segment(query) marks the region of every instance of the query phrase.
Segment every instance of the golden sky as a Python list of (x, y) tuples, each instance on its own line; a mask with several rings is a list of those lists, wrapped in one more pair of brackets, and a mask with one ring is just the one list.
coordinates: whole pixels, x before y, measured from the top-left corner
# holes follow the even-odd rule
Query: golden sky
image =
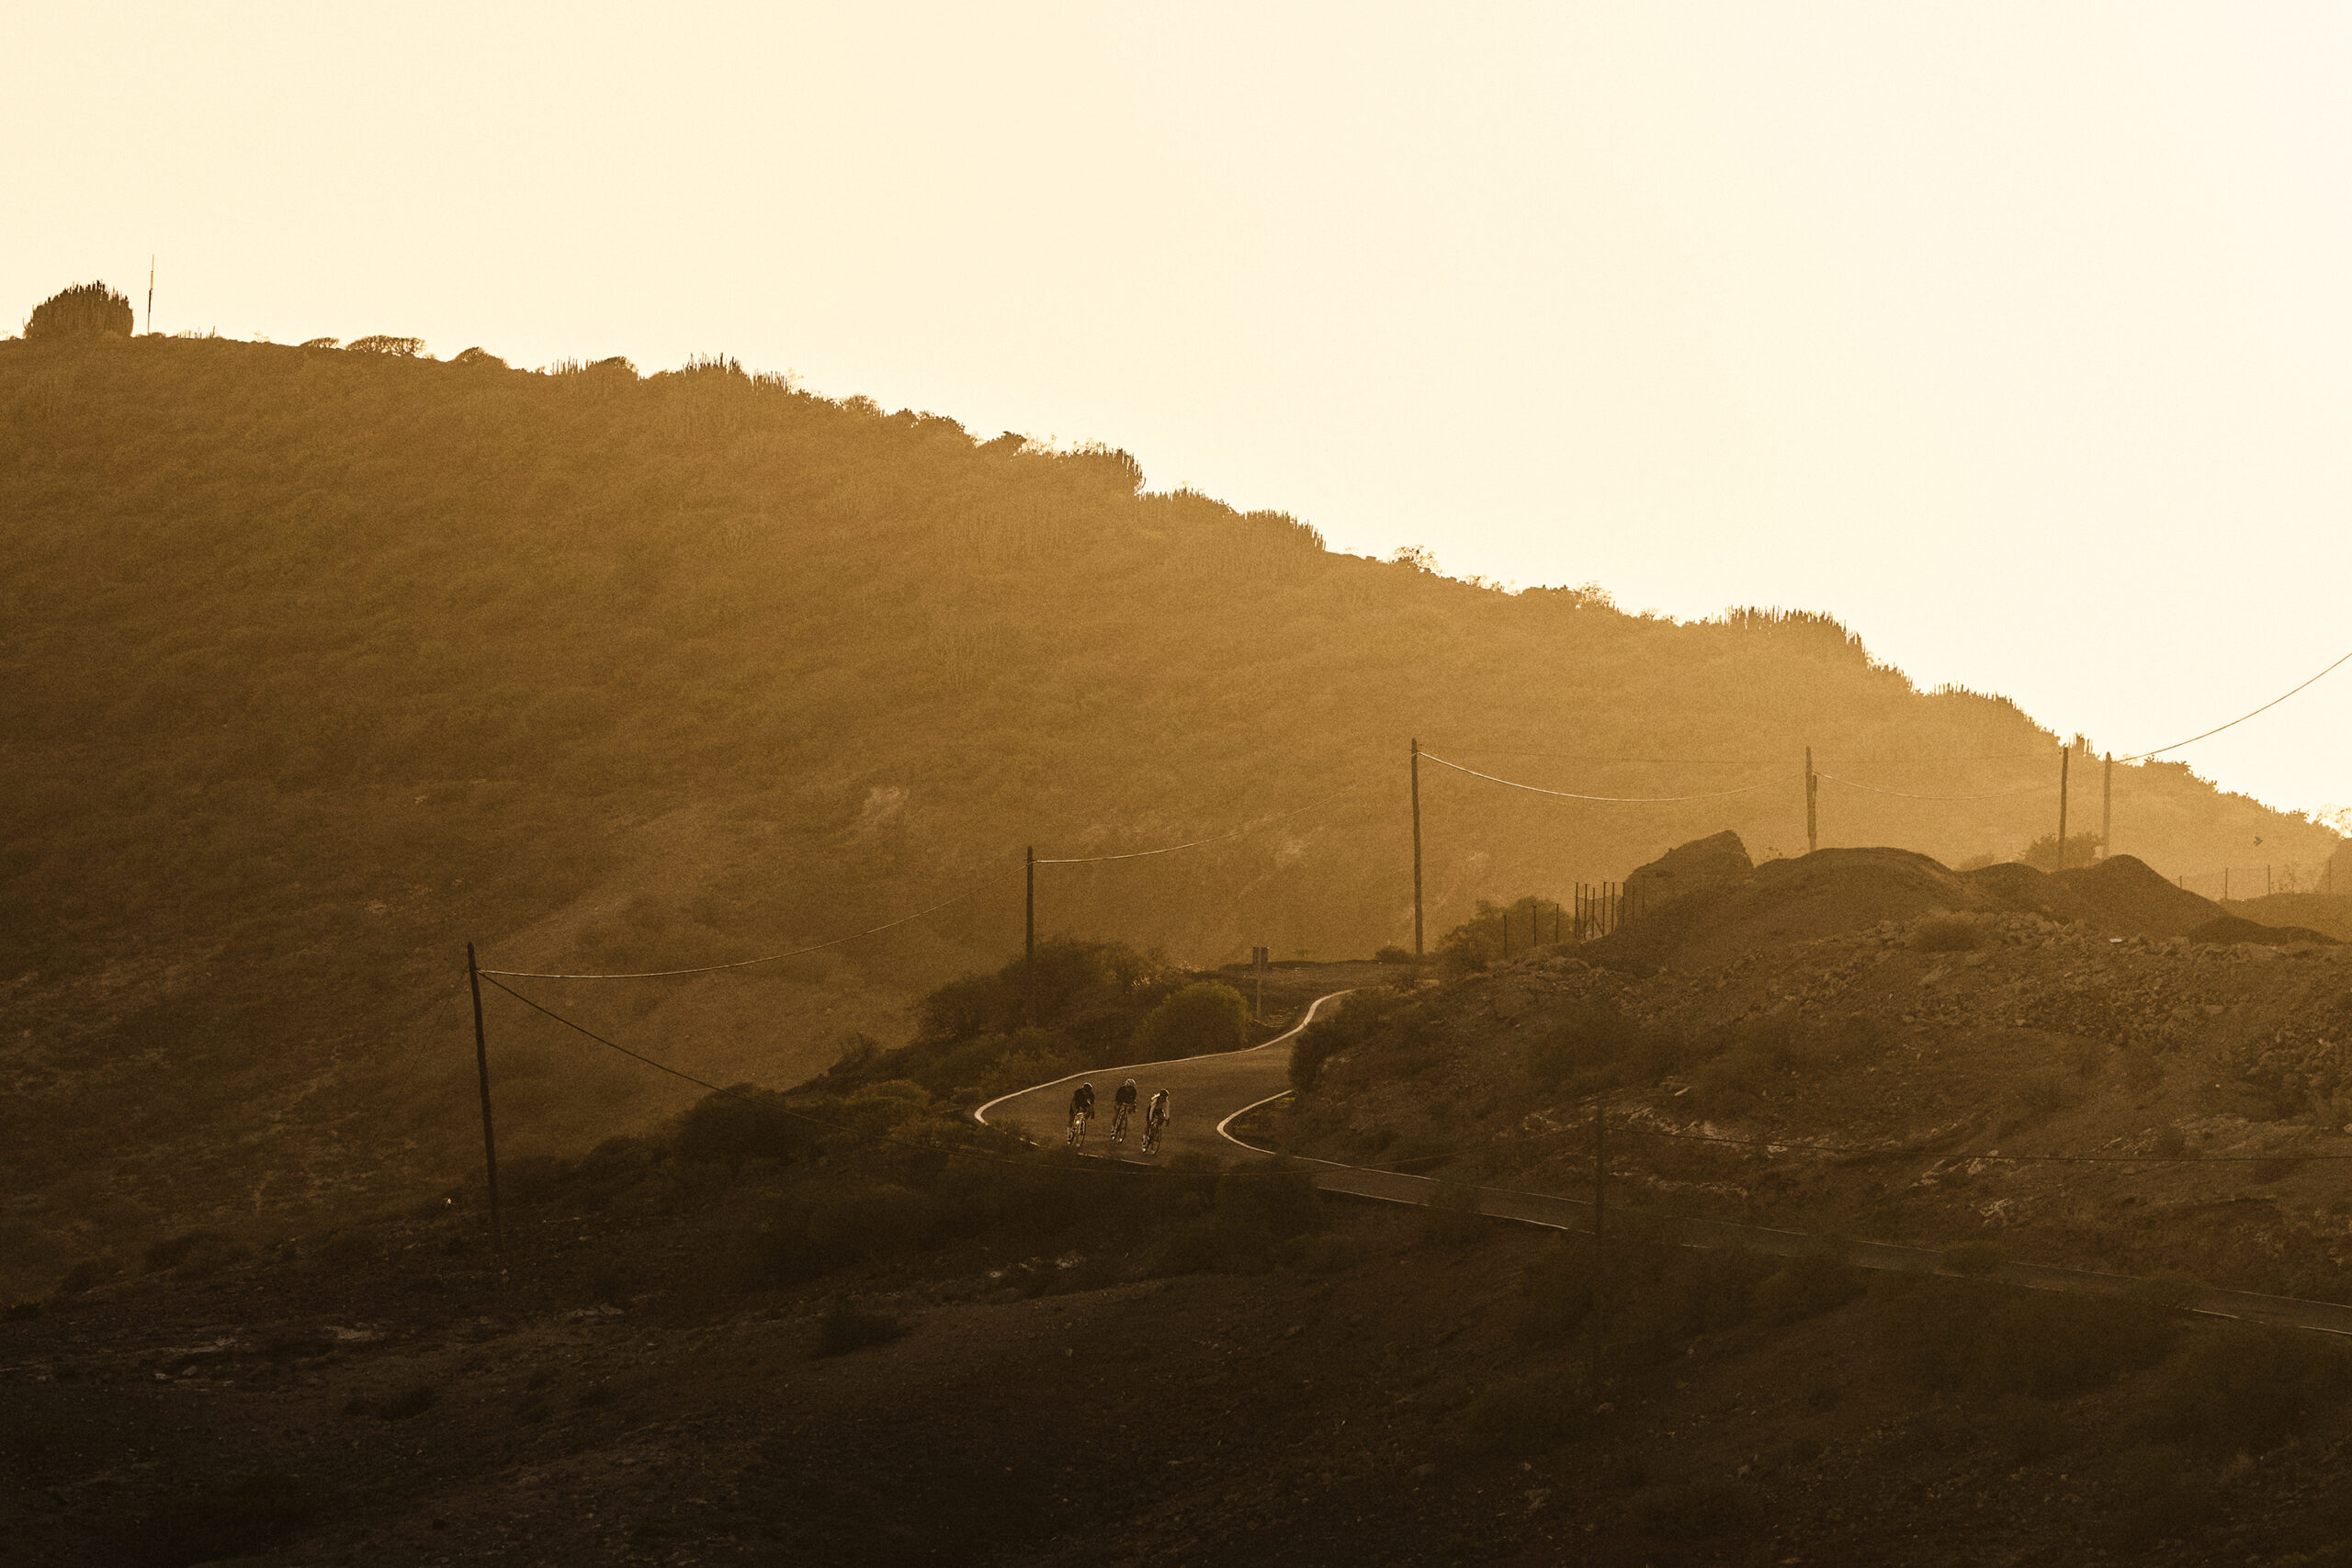
[[(2124, 752), (2160, 746), (2256, 706), (2352, 648), (2346, 501), (2352, 495), (2352, 10), (2319, 6), (1866, 3), (1850, 5), (1235, 6), (32, 6), (11, 13), (0, 307), (18, 313), (64, 284), (97, 276), (141, 298), (150, 252), (160, 256), (154, 326), (245, 336), (418, 334), (440, 355), (478, 343), (520, 365), (624, 353), (650, 370), (707, 351), (997, 431), (1125, 446), (1149, 478), (1310, 520), (1341, 550), (1426, 544), (1448, 571), (1524, 584), (1598, 581), (1627, 606), (1697, 617), (1741, 602), (1828, 609), (1917, 680), (2008, 692), (2041, 720)], [(2290, 807), (2352, 804), (2352, 666), (2261, 719), (2182, 754), (2211, 777)]]

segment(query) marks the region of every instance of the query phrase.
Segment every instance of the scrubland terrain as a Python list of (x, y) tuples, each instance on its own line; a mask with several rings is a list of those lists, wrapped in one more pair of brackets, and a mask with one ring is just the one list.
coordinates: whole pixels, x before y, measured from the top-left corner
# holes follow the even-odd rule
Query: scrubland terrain
[(1826, 1250), (1793, 1260), (1676, 1249), (1625, 1224), (1598, 1269), (1589, 1242), (1446, 1213), (1324, 1203), (1280, 1170), (1192, 1168), (1143, 1193), (1052, 1161), (944, 1182), (900, 1165), (893, 1205), (837, 1195), (881, 1173), (841, 1148), (817, 1156), (831, 1201), (790, 1201), (797, 1162), (718, 1162), (693, 1142), (544, 1172), (510, 1215), (506, 1253), (485, 1252), (481, 1212), (463, 1201), (296, 1241), (260, 1259), (182, 1261), (0, 1325), (0, 1529), (22, 1560), (163, 1568), (226, 1557), (254, 1563), (972, 1563), (1862, 1562), (2299, 1562), (2352, 1535), (2337, 1477), (2352, 1442), (2352, 1364), (2332, 1340), (2194, 1319), (2171, 1309), (2165, 1282), (2118, 1301), (2041, 1295), (1971, 1278), (1860, 1275)]
[[(2245, 1289), (2352, 1301), (2352, 1201), (2341, 1193), (2352, 1124), (2352, 949), (2227, 916), (2123, 859), (2052, 878), (2016, 865), (1959, 875), (1901, 852), (1842, 851), (1766, 865), (1749, 881), (1677, 905), (1607, 941), (1485, 966), (1432, 991), (1368, 991), (1313, 1032), (1293, 1077), (1311, 1086), (1278, 1130), (1285, 1147), (1350, 1162), (1433, 1166), (1484, 1184), (1577, 1191), (1589, 1187), (1591, 1108), (1600, 1105), (1619, 1131), (1611, 1174), (1632, 1201), (1682, 1213), (1939, 1246), (1989, 1235), (2019, 1258), (2135, 1273), (2178, 1267)], [(2188, 928), (2230, 937), (2267, 931), (2268, 942), (2191, 938)]]
[[(479, 1185), (253, 1251), (219, 1231), (173, 1237), (141, 1267), (0, 1321), (0, 1531), (46, 1560), (162, 1568), (232, 1556), (259, 1563), (1551, 1562), (2342, 1563), (2352, 1518), (2335, 1479), (2352, 1449), (2352, 1356), (2336, 1338), (2191, 1315), (2199, 1282), (2342, 1299), (2346, 1213), (2319, 1161), (2346, 1152), (2335, 1053), (2347, 950), (2277, 927), (2259, 943), (2164, 931), (2237, 931), (2233, 919), (2125, 861), (2050, 878), (2012, 866), (1963, 875), (1900, 852), (1837, 852), (1739, 873), (1718, 850), (1713, 880), (1611, 938), (1506, 963), (1474, 953), (1475, 923), (1449, 935), (1440, 975), (1409, 964), (1291, 966), (1273, 975), (1263, 1025), (1193, 1005), (1217, 987), (1099, 944), (1052, 949), (1043, 1027), (1015, 1026), (1014, 970), (935, 991), (913, 1044), (845, 1064), (799, 1092), (708, 1095), (658, 1134), (508, 1166), (506, 1250), (492, 1254)], [(1612, 1123), (1609, 1239), (1502, 1224), (1448, 1199), (1419, 1211), (1325, 1199), (1282, 1160), (1135, 1168), (1035, 1150), (963, 1114), (973, 1092), (1045, 1050), (1087, 1064), (1184, 1028), (1226, 1049), (1341, 987), (1353, 996), (1294, 1049), (1299, 1103), (1252, 1126), (1306, 1152), (1526, 1190), (1589, 1190), (1583, 1119), (1598, 1102)], [(1793, 1258), (1676, 1246), (1677, 1221), (1703, 1213), (1815, 1233)], [(2002, 1282), (2005, 1259), (2089, 1264), (2141, 1276), (2111, 1295), (2051, 1294)], [(1855, 1269), (1847, 1237), (1921, 1241), (1944, 1260), (1905, 1274)], [(2050, 1167), (2003, 1159), (2087, 1149), (2131, 1164)]]
[[(649, 378), (618, 361), (525, 373), (476, 351), (449, 361), (223, 340), (107, 337), (0, 343), (0, 741), (13, 791), (0, 841), (0, 1066), (6, 1074), (0, 1292), (30, 1291), (98, 1250), (128, 1257), (198, 1220), (248, 1227), (255, 1239), (434, 1186), (472, 1157), (463, 942), (514, 970), (658, 970), (785, 951), (971, 895), (876, 938), (754, 970), (614, 987), (548, 982), (547, 999), (714, 1081), (791, 1085), (848, 1053), (910, 1038), (909, 1005), (944, 979), (997, 965), (1019, 942), (1023, 846), (1063, 856), (1154, 847), (1257, 824), (1260, 830), (1178, 857), (1040, 871), (1046, 932), (1163, 948), (1175, 963), (1369, 953), (1409, 931), (1406, 746), (1589, 794), (1676, 795), (1787, 775), (1786, 784), (1711, 805), (1573, 808), (1424, 767), (1425, 852), (1433, 930), (1467, 917), (1480, 899), (1617, 875), (1676, 840), (1729, 821), (1762, 852), (1801, 842), (1803, 747), (1831, 774), (1894, 789), (1998, 791), (2044, 781), (2058, 740), (1996, 696), (1916, 691), (1826, 616), (1744, 611), (1691, 626), (1618, 612), (1598, 590), (1502, 591), (1325, 550), (1310, 526), (1187, 492), (1150, 493), (1124, 453), (975, 437), (945, 417), (821, 397), (718, 360)], [(493, 995), (493, 1066), (516, 1150), (568, 1154), (675, 1112), (694, 1091), (594, 1051)], [(2165, 870), (2225, 863), (2259, 834), (2281, 858), (2324, 861), (2335, 838), (2163, 764), (2120, 770), (2115, 843)], [(1903, 843), (1952, 859), (2015, 853), (2050, 826), (2040, 795), (1954, 809), (1827, 786), (1826, 841)]]

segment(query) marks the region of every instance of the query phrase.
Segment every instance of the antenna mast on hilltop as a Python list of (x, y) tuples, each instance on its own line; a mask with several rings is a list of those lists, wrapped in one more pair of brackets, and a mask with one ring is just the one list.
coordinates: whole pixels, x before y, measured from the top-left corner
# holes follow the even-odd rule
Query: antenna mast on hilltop
[(155, 265), (155, 255), (151, 253), (151, 265), (149, 288), (147, 292), (145, 330), (152, 335), (153, 326), (152, 316), (154, 288)]

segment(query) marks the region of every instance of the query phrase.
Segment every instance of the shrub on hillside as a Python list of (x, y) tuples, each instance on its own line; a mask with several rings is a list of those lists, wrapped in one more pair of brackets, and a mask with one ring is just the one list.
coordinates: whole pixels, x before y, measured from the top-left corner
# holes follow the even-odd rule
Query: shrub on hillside
[(749, 1158), (794, 1161), (814, 1151), (825, 1130), (805, 1115), (795, 1114), (779, 1093), (746, 1084), (704, 1097), (688, 1109), (679, 1120), (674, 1145), (680, 1158), (737, 1167)]
[(346, 345), (346, 352), (409, 358), (421, 356), (424, 341), (417, 337), (383, 334), (372, 334), (354, 340)]
[(991, 974), (967, 975), (940, 986), (917, 1003), (917, 1045), (934, 1048), (992, 1034), (1010, 1037), (1029, 1024), (1028, 1008), (1034, 991), (1037, 1026), (1080, 1039), (1114, 1038), (1123, 1043), (1143, 1005), (1158, 1000), (1165, 983), (1164, 964), (1125, 944), (1059, 939), (1038, 943), (1034, 966), (1023, 957), (1016, 957)]
[(1352, 1050), (1369, 1041), (1384, 1021), (1397, 1012), (1402, 998), (1376, 990), (1359, 990), (1345, 998), (1335, 1011), (1322, 1015), (1299, 1033), (1292, 1046), (1288, 1074), (1291, 1086), (1302, 1095), (1311, 1090), (1319, 1080), (1323, 1065), (1332, 1056)]
[(1132, 1041), (1137, 1055), (1146, 1059), (1163, 1059), (1236, 1050), (1246, 1043), (1250, 1013), (1247, 999), (1230, 987), (1214, 982), (1196, 982), (1170, 996), (1142, 1020)]
[(1589, 1093), (1623, 1083), (1650, 1083), (1685, 1067), (1696, 1054), (1690, 1038), (1666, 1027), (1640, 1024), (1624, 1017), (1611, 1002), (1596, 998), (1578, 1002), (1529, 1047), (1522, 1061), (1530, 1076), (1543, 1088), (1576, 1094)]
[[(2068, 834), (2065, 842), (2064, 869), (2081, 869), (2090, 866), (2098, 859), (2100, 846), (2097, 833)], [(2060, 869), (2057, 835), (2043, 834), (2032, 841), (2020, 858), (2028, 864), (2047, 874)]]
[(1380, 947), (1374, 953), (1374, 962), (1390, 964), (1413, 964), (1419, 962), (1411, 951), (1397, 945), (1391, 944)]
[(24, 324), (23, 334), (27, 339), (58, 339), (77, 337), (130, 336), (135, 329), (134, 310), (129, 299), (100, 281), (70, 287), (38, 305)]
[(1442, 975), (1451, 979), (1486, 969), (1489, 964), (1506, 956), (1516, 958), (1565, 937), (1568, 923), (1558, 901), (1530, 894), (1503, 906), (1481, 899), (1472, 919), (1446, 933), (1438, 942), (1434, 956)]

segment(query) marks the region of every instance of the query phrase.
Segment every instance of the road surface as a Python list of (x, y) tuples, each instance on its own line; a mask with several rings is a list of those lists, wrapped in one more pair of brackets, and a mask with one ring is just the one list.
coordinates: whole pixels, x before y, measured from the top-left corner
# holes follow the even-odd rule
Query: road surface
[[(984, 1123), (1017, 1126), (1040, 1142), (1063, 1134), (1071, 1089), (1082, 1080), (1094, 1082), (1100, 1111), (1089, 1134), (1088, 1153), (1136, 1163), (1155, 1164), (1184, 1151), (1220, 1157), (1272, 1152), (1247, 1143), (1229, 1129), (1248, 1112), (1287, 1096), (1288, 1043), (1300, 1030), (1348, 992), (1317, 998), (1288, 1031), (1255, 1047), (1227, 1053), (1119, 1066), (1070, 1076), (990, 1100), (974, 1113)], [(2200, 1313), (2352, 1337), (2352, 1305), (2208, 1288), (2187, 1304)], [(1428, 1203), (1439, 1186), (1433, 1179), (1301, 1157), (1322, 1190), (1412, 1206)], [(1560, 1230), (1590, 1231), (1592, 1204), (1583, 1198), (1479, 1187), (1479, 1212), (1489, 1216)], [(1136, 1078), (1142, 1105), (1162, 1087), (1170, 1090), (1171, 1121), (1157, 1158), (1140, 1155), (1140, 1112), (1124, 1146), (1108, 1138), (1110, 1105), (1115, 1088), (1129, 1076)], [(1716, 1221), (1684, 1220), (1676, 1228), (1686, 1246), (1745, 1247), (1774, 1255), (1796, 1255), (1815, 1243), (1805, 1234)], [(1992, 1277), (2029, 1288), (2096, 1293), (2119, 1293), (2133, 1282), (2129, 1277), (2033, 1264), (2007, 1264)], [(1935, 1250), (1863, 1240), (1848, 1244), (1847, 1258), (1856, 1265), (1875, 1269), (1935, 1271), (1940, 1260)]]

